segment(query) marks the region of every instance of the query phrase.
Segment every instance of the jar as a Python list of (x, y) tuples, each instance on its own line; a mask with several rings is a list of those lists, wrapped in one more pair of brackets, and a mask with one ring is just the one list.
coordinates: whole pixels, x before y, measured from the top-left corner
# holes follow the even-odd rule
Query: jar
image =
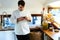
[(45, 30), (49, 29), (48, 28), (48, 23), (45, 19), (42, 23), (42, 28)]

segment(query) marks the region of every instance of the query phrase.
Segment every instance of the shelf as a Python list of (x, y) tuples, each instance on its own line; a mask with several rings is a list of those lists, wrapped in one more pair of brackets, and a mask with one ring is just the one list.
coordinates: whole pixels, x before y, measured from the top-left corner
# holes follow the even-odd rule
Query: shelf
[(42, 14), (31, 14), (31, 16), (42, 16)]

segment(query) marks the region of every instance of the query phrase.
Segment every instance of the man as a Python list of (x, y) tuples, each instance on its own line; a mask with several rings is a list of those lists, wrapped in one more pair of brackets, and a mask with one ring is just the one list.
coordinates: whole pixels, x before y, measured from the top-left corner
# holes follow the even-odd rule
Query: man
[(25, 4), (25, 2), (23, 1), (18, 1), (18, 10), (16, 10), (12, 13), (11, 18), (12, 23), (16, 24), (15, 25), (15, 33), (17, 37), (18, 40), (29, 40), (29, 35), (30, 31), (28, 23), (31, 19), (30, 20), (31, 16), (29, 12), (24, 10)]

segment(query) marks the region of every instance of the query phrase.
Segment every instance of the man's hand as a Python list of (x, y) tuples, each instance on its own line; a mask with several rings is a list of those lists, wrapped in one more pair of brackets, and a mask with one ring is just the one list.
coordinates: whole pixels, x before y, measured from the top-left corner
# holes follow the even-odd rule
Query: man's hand
[(31, 18), (27, 17), (24, 18), (26, 19), (24, 20), (31, 21)]
[(19, 17), (21, 18), (17, 18), (17, 22), (21, 21), (25, 19), (24, 17)]

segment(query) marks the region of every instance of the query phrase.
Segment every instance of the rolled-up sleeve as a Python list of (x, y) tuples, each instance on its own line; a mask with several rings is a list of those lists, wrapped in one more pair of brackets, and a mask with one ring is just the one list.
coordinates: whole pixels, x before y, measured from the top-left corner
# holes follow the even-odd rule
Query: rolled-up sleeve
[(30, 12), (28, 12), (29, 21), (30, 20), (32, 20), (32, 17)]
[(30, 22), (31, 22), (32, 19), (30, 11), (25, 12), (27, 13), (26, 18), (27, 16), (27, 21)]
[(16, 20), (17, 22), (16, 17), (14, 11), (11, 15), (11, 18), (10, 19), (12, 23), (16, 24)]

